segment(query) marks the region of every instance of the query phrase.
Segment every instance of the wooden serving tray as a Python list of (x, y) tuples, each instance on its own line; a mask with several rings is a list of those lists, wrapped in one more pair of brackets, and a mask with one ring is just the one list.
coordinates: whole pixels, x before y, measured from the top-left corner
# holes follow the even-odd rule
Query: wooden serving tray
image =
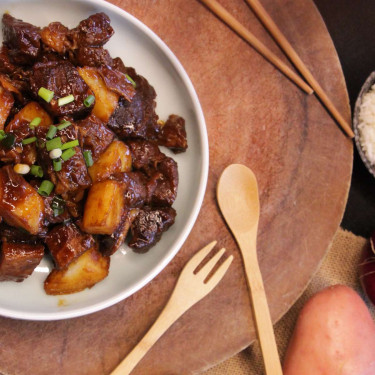
[[(352, 142), (346, 138), (315, 96), (307, 96), (195, 0), (112, 0), (116, 4), (139, 18), (162, 38), (182, 62), (195, 86), (206, 116), (210, 145), (210, 174), (204, 203), (197, 222), (183, 248), (162, 273), (135, 295), (103, 311), (80, 318), (51, 322), (19, 321), (0, 317), (0, 373), (10, 375), (59, 375), (108, 374), (141, 338), (156, 318), (165, 304), (181, 269), (190, 256), (208, 242), (215, 239), (235, 256), (235, 260), (225, 278), (212, 293), (189, 311), (167, 332), (135, 370), (133, 374), (156, 375), (197, 373), (233, 355), (250, 344), (255, 337), (250, 303), (238, 250), (219, 213), (215, 199), (215, 187), (220, 173), (230, 162), (243, 163), (251, 167), (258, 177), (261, 207), (258, 247), (260, 263), (273, 320), (278, 320), (301, 294), (319, 265), (340, 223), (345, 207), (351, 177), (352, 161)], [(311, 0), (263, 0), (264, 5), (346, 119), (350, 120), (350, 111), (344, 77), (333, 45), (324, 23)], [(234, 15), (279, 56), (286, 59), (243, 0), (220, 0)]]

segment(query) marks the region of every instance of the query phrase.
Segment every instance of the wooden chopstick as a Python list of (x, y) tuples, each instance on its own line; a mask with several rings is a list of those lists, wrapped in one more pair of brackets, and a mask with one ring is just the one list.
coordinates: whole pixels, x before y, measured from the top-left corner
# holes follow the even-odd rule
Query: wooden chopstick
[(294, 72), (272, 52), (260, 41), (247, 29), (240, 23), (223, 7), (215, 0), (199, 0), (203, 3), (215, 14), (236, 32), (259, 52), (263, 56), (279, 69), (286, 76), (308, 94), (312, 94), (313, 90), (301, 77)]
[(254, 11), (266, 28), (274, 38), (285, 53), (311, 86), (309, 86), (262, 43), (248, 30), (241, 24), (215, 0), (199, 0), (203, 3), (216, 15), (241, 36), (261, 54), (272, 63), (289, 78), (307, 93), (311, 94), (314, 90), (331, 115), (336, 120), (343, 130), (350, 138), (354, 137), (353, 131), (347, 121), (345, 120), (308, 69), (272, 19), (258, 0), (246, 0), (249, 5)]
[(342, 116), (331, 101), (309, 70), (298, 55), (286, 38), (262, 5), (259, 0), (246, 0), (246, 1), (279, 45), (291, 61), (314, 90), (316, 94), (324, 104), (328, 110), (349, 137), (353, 139), (354, 134), (350, 126)]

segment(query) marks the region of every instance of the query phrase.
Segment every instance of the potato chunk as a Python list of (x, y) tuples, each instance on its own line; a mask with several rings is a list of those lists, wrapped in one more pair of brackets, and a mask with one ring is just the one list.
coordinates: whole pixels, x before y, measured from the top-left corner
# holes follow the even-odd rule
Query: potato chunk
[(110, 180), (105, 180), (107, 181), (97, 182), (92, 186), (88, 194), (87, 200), (85, 205), (82, 225), (82, 229), (86, 232), (94, 234), (112, 234), (120, 224), (124, 208), (124, 185), (116, 181)]
[(0, 86), (0, 129), (3, 130), (4, 128), (5, 123), (9, 115), (14, 103), (14, 98), (12, 94), (1, 85)]
[(123, 142), (119, 141), (113, 141), (108, 147), (100, 156), (98, 160), (88, 169), (90, 176), (93, 182), (107, 179), (113, 174), (121, 172), (131, 172), (132, 160), (130, 150)]
[(61, 269), (67, 266), (76, 258), (95, 245), (95, 242), (92, 236), (87, 234), (82, 233), (76, 225), (70, 222), (69, 224), (56, 226), (47, 234), (45, 241), (55, 262), (57, 268)]
[(95, 246), (94, 246), (75, 260), (66, 268), (60, 270), (54, 269), (48, 276), (44, 283), (45, 292), (50, 295), (58, 295), (75, 293), (91, 287), (105, 278), (108, 274), (110, 259), (111, 258), (102, 256)]
[(78, 68), (79, 74), (94, 93), (96, 99), (94, 107), (92, 113), (97, 117), (106, 123), (107, 123), (112, 114), (116, 108), (118, 104), (119, 99), (119, 95), (108, 89), (103, 79), (100, 74), (96, 68), (86, 67)]
[(0, 216), (10, 225), (20, 227), (32, 234), (37, 234), (41, 231), (43, 223), (44, 202), (42, 198), (32, 186), (20, 175), (14, 172), (13, 168), (10, 166), (6, 166), (0, 169)]
[(44, 245), (37, 245), (21, 243), (13, 243), (3, 242), (0, 260), (0, 281), (15, 281), (19, 282), (31, 275), (35, 268), (40, 262), (44, 255)]

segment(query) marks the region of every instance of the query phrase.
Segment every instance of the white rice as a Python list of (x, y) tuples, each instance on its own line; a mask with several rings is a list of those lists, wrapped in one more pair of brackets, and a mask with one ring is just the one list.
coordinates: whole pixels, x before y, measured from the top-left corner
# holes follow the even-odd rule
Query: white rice
[(359, 139), (361, 147), (365, 154), (369, 162), (373, 165), (375, 165), (375, 83), (367, 93), (363, 95), (359, 113), (358, 125), (359, 135)]

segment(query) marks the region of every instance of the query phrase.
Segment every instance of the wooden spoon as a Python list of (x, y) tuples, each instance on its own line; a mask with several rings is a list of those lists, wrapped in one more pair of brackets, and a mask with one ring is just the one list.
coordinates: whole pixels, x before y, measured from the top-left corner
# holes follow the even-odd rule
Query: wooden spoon
[(219, 180), (217, 188), (217, 199), (222, 213), (237, 242), (242, 254), (247, 281), (251, 297), (258, 336), (263, 356), (265, 368), (268, 375), (282, 375), (282, 370), (275, 340), (272, 322), (266, 297), (262, 278), (258, 263), (256, 245), (257, 232), (260, 210), (257, 181), (255, 175), (250, 169), (243, 165), (238, 164), (234, 164), (227, 167), (223, 172)]

